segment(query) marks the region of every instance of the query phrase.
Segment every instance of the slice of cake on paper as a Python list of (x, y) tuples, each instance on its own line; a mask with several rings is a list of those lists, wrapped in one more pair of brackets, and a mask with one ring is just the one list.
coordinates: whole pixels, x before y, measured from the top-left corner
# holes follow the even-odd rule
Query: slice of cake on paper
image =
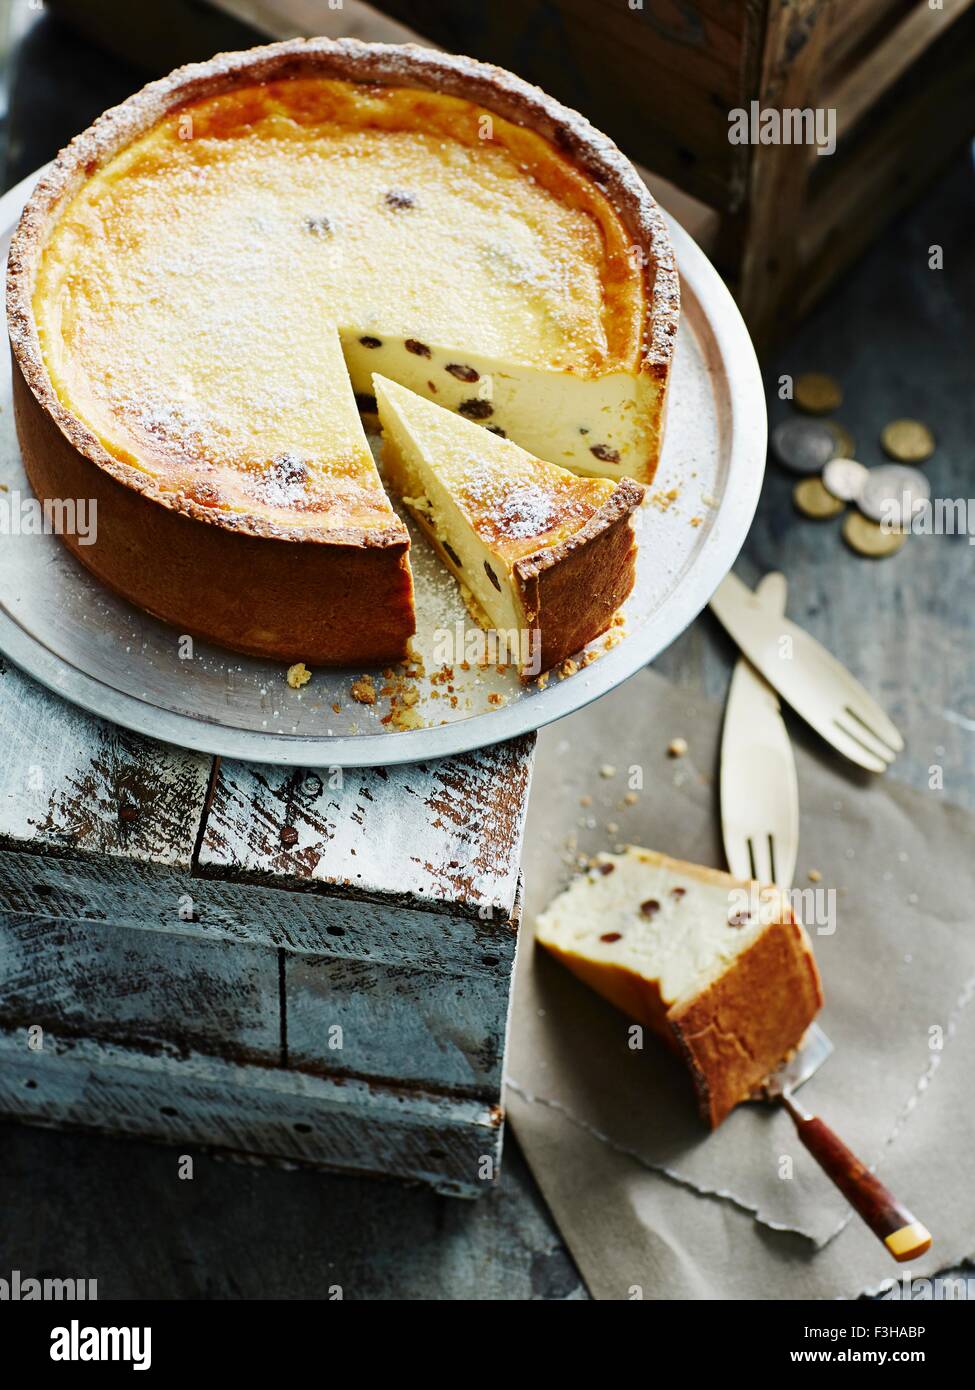
[(645, 495), (643, 487), (629, 478), (618, 481), (584, 478), (534, 457), (518, 446), (376, 374), (372, 379), (383, 431), (386, 476), (472, 600), (477, 620), (503, 637), (510, 659), (518, 661), (523, 679), (541, 673), (576, 652), (607, 629), (634, 585), (636, 548), (631, 516)]
[(558, 896), (537, 921), (537, 940), (575, 974), (631, 1018), (654, 1032), (683, 1057), (693, 1076), (703, 1117), (714, 1128), (770, 1074), (798, 1043), (823, 1003), (820, 978), (808, 938), (779, 889), (741, 882), (724, 873), (631, 846), (622, 855), (600, 855), (596, 864)]

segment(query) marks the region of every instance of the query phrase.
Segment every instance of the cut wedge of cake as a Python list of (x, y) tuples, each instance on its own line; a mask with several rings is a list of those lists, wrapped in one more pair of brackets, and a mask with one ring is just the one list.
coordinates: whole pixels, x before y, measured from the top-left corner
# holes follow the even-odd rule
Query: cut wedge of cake
[(606, 629), (633, 586), (636, 549), (631, 517), (645, 490), (632, 480), (586, 479), (535, 457), (514, 444), (376, 374), (373, 384), (383, 431), (383, 457), (387, 480), (409, 509), (470, 598), (477, 621), (502, 636), (510, 658), (518, 663), (523, 678), (532, 677), (566, 659)]
[(714, 1128), (762, 1082), (797, 1045), (823, 1003), (821, 983), (809, 940), (780, 890), (742, 882), (720, 872), (632, 846), (621, 855), (600, 855), (596, 865), (569, 885), (537, 920), (537, 940), (582, 980), (634, 1020), (653, 1031), (684, 1058), (692, 1073), (703, 1117)]

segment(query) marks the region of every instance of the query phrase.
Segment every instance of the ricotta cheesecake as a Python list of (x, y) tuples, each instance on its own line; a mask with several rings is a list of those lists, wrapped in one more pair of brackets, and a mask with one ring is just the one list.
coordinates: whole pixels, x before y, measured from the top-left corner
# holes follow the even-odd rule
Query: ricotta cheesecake
[(376, 374), (372, 380), (383, 432), (383, 459), (386, 476), (469, 597), (469, 608), (482, 625), (502, 636), (509, 656), (519, 664), (523, 678), (534, 677), (577, 652), (608, 627), (634, 584), (636, 547), (631, 515), (643, 499), (644, 488), (632, 479), (585, 478), (535, 457), (510, 440), (492, 433)]
[(259, 656), (335, 664), (386, 662), (402, 655), (415, 625), (407, 533), (384, 493), (359, 417), (375, 407), (371, 383), (377, 371), (492, 433), (579, 474), (649, 481), (656, 466), (679, 306), (676, 271), (667, 232), (654, 202), (619, 150), (575, 114), (501, 69), (423, 49), (315, 39), (290, 41), (182, 68), (110, 111), (63, 151), (32, 194), (11, 245), (7, 289), (16, 417), (27, 472), (39, 498), (81, 496), (97, 500), (96, 543), (70, 547), (107, 585), (177, 627)]
[(823, 1002), (821, 982), (808, 937), (779, 889), (741, 882), (724, 873), (690, 864), (642, 848), (630, 847), (623, 854), (601, 855), (594, 866), (570, 884), (537, 920), (537, 941), (580, 978), (633, 1020), (651, 1030), (682, 1057), (690, 1069), (704, 1119), (714, 1128), (757, 1088), (800, 1042)]

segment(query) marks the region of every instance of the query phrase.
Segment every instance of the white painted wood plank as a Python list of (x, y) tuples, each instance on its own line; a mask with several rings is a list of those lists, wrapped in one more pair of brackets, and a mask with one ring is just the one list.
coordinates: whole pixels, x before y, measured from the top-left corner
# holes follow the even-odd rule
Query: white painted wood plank
[(410, 902), (432, 908), (509, 916), (514, 904), (535, 737), (528, 736), (486, 749), (433, 763), (383, 769), (297, 771), (224, 762), (219, 770), (199, 856), (200, 870), (209, 875), (329, 887), (348, 896)]
[(58, 847), (76, 854), (95, 854), (144, 863), (190, 864), (206, 797), (211, 765), (209, 757), (178, 750), (96, 720), (46, 690), (0, 659), (0, 846)]

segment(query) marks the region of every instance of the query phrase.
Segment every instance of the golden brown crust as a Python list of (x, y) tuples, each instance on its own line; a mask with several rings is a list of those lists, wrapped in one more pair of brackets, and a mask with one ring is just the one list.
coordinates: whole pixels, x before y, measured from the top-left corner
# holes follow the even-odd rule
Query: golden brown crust
[(597, 513), (580, 530), (557, 545), (516, 562), (512, 570), (520, 592), (527, 627), (541, 632), (541, 671), (548, 670), (575, 653), (606, 630), (631, 591), (635, 580), (636, 548), (631, 516), (643, 499), (645, 488), (631, 479), (623, 479)]
[(381, 544), (362, 545), (360, 541), (298, 544), (289, 539), (257, 536), (222, 526), (200, 526), (177, 510), (156, 505), (153, 499), (96, 466), (63, 435), (26, 385), (15, 360), (12, 372), (17, 429), (30, 482), (39, 499), (70, 496), (93, 499), (97, 507), (97, 539), (84, 547), (67, 533), (62, 539), (75, 556), (110, 588), (183, 631), (256, 656), (324, 665), (363, 665), (401, 660), (415, 628), (407, 534), (389, 532)]
[(798, 1043), (824, 1002), (820, 978), (806, 933), (791, 917), (770, 925), (727, 971), (692, 999), (673, 1006), (667, 1018), (694, 1080), (702, 1115), (715, 1128), (740, 1101), (747, 1098)]

